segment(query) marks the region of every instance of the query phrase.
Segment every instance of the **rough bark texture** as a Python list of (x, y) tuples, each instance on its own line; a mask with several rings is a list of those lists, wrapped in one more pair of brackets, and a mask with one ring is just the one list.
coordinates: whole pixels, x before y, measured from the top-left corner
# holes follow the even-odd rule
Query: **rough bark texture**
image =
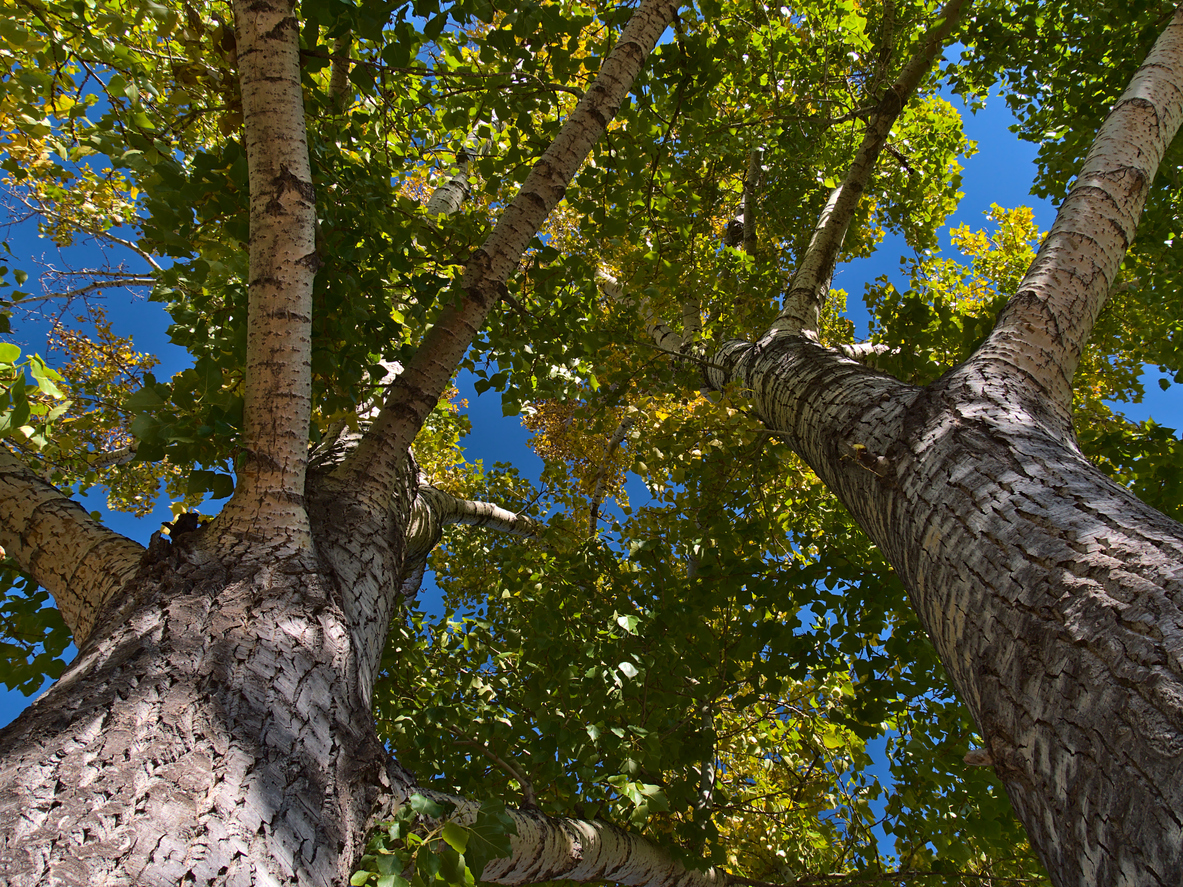
[(354, 662), (356, 656), (337, 585), (328, 577), (284, 562), (239, 574), (208, 558), (198, 531), (172, 544), (156, 539), (136, 580), (104, 611), (90, 640), (61, 679), (0, 736), (0, 869), (5, 884), (13, 885), (336, 884), (346, 882), (364, 837), (367, 822), (387, 774), (385, 753), (375, 735)]
[[(482, 873), (481, 883), (509, 885), (534, 884), (553, 880), (602, 881), (619, 884), (652, 887), (718, 887), (728, 882), (727, 875), (712, 868), (702, 871), (691, 871), (672, 859), (667, 851), (639, 836), (605, 822), (549, 817), (535, 810), (509, 811), (518, 832), (511, 840), (511, 856), (489, 862)], [(475, 820), (478, 805), (462, 799), (426, 792), (431, 796), (457, 805), (455, 817), (462, 825)]]
[(80, 646), (90, 633), (100, 608), (134, 576), (144, 551), (143, 546), (98, 524), (87, 515), (84, 509), (24, 467), (4, 446), (0, 444), (0, 553), (20, 564), (44, 587), (63, 590), (54, 600)]
[(264, 539), (279, 556), (310, 549), (311, 537), (303, 502), (311, 401), (311, 325), (313, 279), (319, 263), (315, 245), (315, 204), (304, 119), (297, 18), (290, 0), (253, 0), (235, 4), (236, 33), (250, 186), (250, 267), (244, 423), (245, 453), (239, 465), (235, 494), (219, 517), (220, 524), (244, 541), (239, 553), (247, 553)]
[(1183, 113), (1183, 15), (1181, 10), (1107, 125), (1063, 210), (1051, 237), (988, 344), (965, 365), (922, 390), (876, 373), (798, 336), (773, 331), (757, 345), (731, 342), (714, 355), (710, 381), (746, 387), (761, 418), (786, 438), (844, 503), (898, 572), (952, 679), (980, 727), (990, 759), (1058, 887), (1103, 884), (1175, 885), (1183, 878), (1183, 526), (1150, 509), (1091, 465), (1076, 447), (1063, 391), (1137, 218), (1152, 174)]
[(1059, 431), (1055, 415), (1036, 404), (1017, 410), (1004, 379), (966, 371), (925, 389), (912, 388), (794, 337), (731, 352), (734, 377), (752, 391), (754, 404), (767, 423), (781, 432), (839, 497), (897, 570), (953, 681), (972, 713), (1016, 809), (1057, 885), (1126, 883), (1167, 885), (1183, 882), (1183, 779), (1183, 529), (1101, 475)]
[[(6, 885), (347, 884), (371, 821), (402, 801), (413, 781), (387, 755), (375, 733), (369, 702), (388, 627), (404, 587), (408, 529), (422, 528), (423, 545), (437, 537), (439, 522), (469, 522), (528, 532), (532, 524), (505, 511), (428, 492), (411, 520), (419, 481), (407, 447), (525, 248), (619, 105), (674, 10), (673, 0), (644, 0), (586, 96), (467, 271), (463, 306), (437, 323), (414, 364), (395, 381), (396, 394), (364, 445), (305, 481), (310, 403), (309, 353), (312, 281), (316, 270), (314, 206), (303, 117), (296, 17), (289, 0), (251, 0), (234, 6), (251, 194), (251, 240), (243, 460), (234, 497), (214, 524), (141, 547), (103, 529), (0, 450), (0, 544), (51, 589), (84, 643), (65, 676), (0, 737), (0, 880)], [(567, 839), (555, 866), (591, 877), (642, 869), (608, 854), (598, 866), (579, 865), (581, 843)], [(587, 826), (589, 852), (602, 832), (612, 847), (633, 846), (614, 832)], [(463, 197), (463, 182), (456, 180), (450, 194)], [(522, 853), (536, 849), (527, 836)]]
[(355, 661), (361, 695), (368, 707), (391, 617), (400, 599), (406, 552), (406, 532), (411, 507), (418, 485), (417, 469), (409, 455), (404, 453), (398, 476), (399, 484), (386, 511), (376, 513), (369, 506), (369, 501), (356, 490), (333, 476), (312, 477), (309, 491), (310, 513), (316, 534), (317, 550), (323, 560), (330, 565), (343, 591), (342, 604), (357, 650)]

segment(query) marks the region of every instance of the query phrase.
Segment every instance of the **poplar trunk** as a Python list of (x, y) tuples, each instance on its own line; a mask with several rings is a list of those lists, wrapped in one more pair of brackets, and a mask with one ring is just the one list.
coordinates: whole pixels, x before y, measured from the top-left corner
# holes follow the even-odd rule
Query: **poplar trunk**
[(39, 885), (346, 884), (364, 843), (366, 827), (376, 802), (391, 789), (387, 755), (376, 735), (341, 594), (329, 573), (278, 562), (236, 572), (205, 558), (182, 537), (176, 544), (155, 540), (137, 577), (104, 613), (76, 659), (59, 681), (0, 736), (0, 883), (14, 887)]

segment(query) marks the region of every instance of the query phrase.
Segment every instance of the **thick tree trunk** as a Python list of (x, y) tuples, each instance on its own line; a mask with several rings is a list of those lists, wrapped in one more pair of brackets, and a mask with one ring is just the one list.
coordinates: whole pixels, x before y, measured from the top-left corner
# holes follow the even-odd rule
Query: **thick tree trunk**
[(771, 427), (779, 429), (844, 503), (899, 573), (934, 645), (979, 726), (994, 766), (1056, 885), (1183, 884), (1183, 779), (1183, 529), (1105, 477), (1082, 456), (1051, 406), (1036, 402), (1017, 405), (1006, 377), (983, 378), (972, 366), (922, 390), (850, 362), (799, 337), (731, 351), (732, 378), (752, 390), (756, 408)]
[(1135, 229), (1151, 180), (1183, 117), (1183, 13), (1180, 9), (1106, 122), (1040, 253), (984, 346), (964, 365), (922, 390), (872, 371), (812, 343), (808, 324), (779, 322), (758, 345), (730, 342), (715, 354), (708, 373), (711, 384), (737, 383), (750, 391), (758, 414), (788, 441), (844, 503), (898, 572), (951, 678), (980, 728), (989, 758), (1058, 887), (1103, 884), (1183, 884), (1183, 526), (1146, 506), (1091, 465), (1077, 447), (1070, 420), (1071, 376)]
[(101, 616), (90, 639), (63, 677), (0, 737), (0, 881), (13, 887), (28, 885), (344, 884), (354, 867), (376, 799), (390, 791), (386, 754), (375, 734), (348, 621), (337, 585), (328, 577), (283, 565), (236, 575), (189, 544), (194, 533), (171, 545), (157, 538), (136, 578)]

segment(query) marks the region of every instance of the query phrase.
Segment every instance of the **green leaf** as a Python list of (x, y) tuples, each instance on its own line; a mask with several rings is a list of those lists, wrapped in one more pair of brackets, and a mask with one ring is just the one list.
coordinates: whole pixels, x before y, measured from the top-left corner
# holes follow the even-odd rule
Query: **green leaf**
[(419, 794), (413, 794), (409, 800), (410, 808), (418, 815), (428, 817), (434, 819), (439, 819), (443, 817), (445, 811), (442, 805), (435, 801)]
[(38, 386), (42, 392), (49, 396), (59, 399), (66, 397), (58, 387), (56, 382), (63, 381), (61, 375), (46, 365), (38, 355), (33, 355), (29, 361), (31, 371)]
[(465, 861), (474, 878), (479, 880), (486, 864), (492, 860), (508, 856), (511, 850), (510, 837), (517, 834), (516, 826), (512, 819), (506, 812), (504, 802), (490, 800), (482, 803), (474, 823), (469, 829), (469, 835), (465, 851)]
[(469, 831), (462, 827), (451, 821), (448, 821), (443, 824), (442, 831), (442, 837), (447, 843), (459, 853), (464, 853), (469, 837)]

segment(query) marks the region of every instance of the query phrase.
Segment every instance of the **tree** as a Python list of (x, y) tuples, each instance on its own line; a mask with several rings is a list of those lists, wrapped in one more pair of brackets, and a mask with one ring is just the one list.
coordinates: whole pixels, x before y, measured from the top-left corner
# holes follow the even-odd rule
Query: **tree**
[[(30, 6), (5, 39), (43, 64), (10, 67), (8, 172), (65, 228), (103, 235), (130, 218), (195, 368), (122, 397), (140, 463), (182, 466), (190, 492), (234, 490), (212, 521), (186, 512), (145, 548), (103, 528), (38, 475), (87, 484), (107, 460), (77, 457), (53, 430), (69, 423), (53, 371), (6, 351), (9, 447), (0, 450), (0, 544), (18, 569), (51, 592), (80, 653), (53, 688), (0, 738), (4, 870), (15, 883), (346, 883), (360, 860), (371, 823), (394, 820), (372, 854), (383, 877), (401, 852), (424, 882), (577, 880), (711, 884), (727, 876), (683, 864), (732, 838), (753, 784), (766, 796), (834, 805), (771, 751), (843, 773), (883, 722), (922, 738), (927, 727), (898, 706), (903, 683), (946, 723), (939, 677), (910, 645), (901, 584), (984, 740), (975, 760), (992, 765), (1055, 883), (1178, 881), (1178, 665), (1173, 655), (1181, 529), (1086, 461), (1074, 432), (1072, 382), (1182, 112), (1183, 14), (1176, 14), (1102, 129), (1038, 254), (980, 345), (983, 302), (940, 287), (883, 299), (881, 342), (850, 343), (827, 286), (839, 254), (867, 253), (886, 226), (927, 247), (953, 199), (960, 134), (929, 70), (965, 15), (960, 0), (933, 14), (920, 3), (762, 10), (763, 22), (646, 0), (623, 22), (574, 5), (527, 5), (503, 15), (488, 4), (303, 5), (274, 0), (219, 8)], [(529, 399), (547, 445), (570, 512), (541, 523), (465, 496), (475, 479), (448, 469), (457, 420), (436, 406), (465, 360), (513, 406)], [(461, 627), (430, 634), (396, 617), (447, 522), (481, 524), (542, 540), (499, 547), (497, 585)], [(684, 519), (643, 512), (614, 531), (631, 556), (595, 538), (601, 502), (618, 484), (625, 441)], [(961, 362), (935, 380), (901, 381), (852, 358), (923, 376), (898, 333), (917, 315), (957, 318)], [(431, 793), (387, 753), (386, 738), (416, 770), (451, 763), (453, 784), (517, 787), (524, 805), (516, 814)], [(457, 601), (485, 581), (475, 537), (451, 537), (435, 561)], [(831, 868), (871, 840), (858, 810), (831, 836), (843, 849), (797, 865)], [(753, 503), (731, 501), (737, 462), (748, 470), (783, 465)], [(1098, 443), (1126, 429), (1094, 396), (1079, 421)], [(965, 82), (1013, 70), (985, 32)], [(732, 863), (746, 880), (784, 873), (755, 843)], [(815, 645), (832, 612), (856, 654), (832, 657)], [(521, 494), (511, 473), (474, 478), (505, 505)], [(527, 766), (509, 753), (517, 720), (539, 740)], [(684, 429), (709, 418), (721, 442), (688, 448)], [(805, 466), (831, 490), (879, 549), (868, 548)], [(407, 832), (418, 813), (440, 822), (427, 846)], [(936, 836), (914, 843), (906, 867), (940, 871), (924, 853)], [(973, 876), (1030, 875), (991, 856)], [(645, 835), (603, 822), (583, 802), (649, 829)], [(444, 735), (437, 701), (469, 714)], [(967, 20), (970, 36), (1002, 21), (983, 9)], [(119, 167), (97, 177), (80, 161), (93, 153)], [(569, 649), (578, 637), (596, 667), (578, 670)], [(467, 355), (473, 343), (499, 365), (492, 375)], [(981, 272), (1003, 294), (1004, 266)], [(815, 631), (793, 632), (808, 606)], [(773, 775), (727, 781), (757, 765)], [(1117, 372), (1102, 358), (1089, 380)], [(787, 844), (791, 819), (767, 847)], [(423, 158), (449, 154), (447, 173)], [(871, 177), (883, 152), (896, 164)]]

